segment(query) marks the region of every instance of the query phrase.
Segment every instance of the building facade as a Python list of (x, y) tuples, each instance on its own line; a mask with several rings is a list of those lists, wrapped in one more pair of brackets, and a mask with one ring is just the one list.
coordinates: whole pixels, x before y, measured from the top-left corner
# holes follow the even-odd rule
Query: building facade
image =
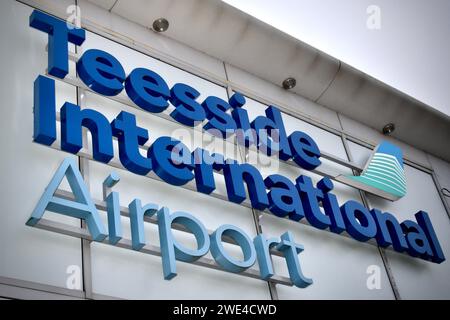
[[(449, 209), (450, 169), (448, 143), (450, 128), (448, 116), (439, 114), (397, 91), (362, 75), (348, 66), (274, 30), (218, 1), (57, 1), (7, 0), (0, 3), (2, 49), (1, 53), (3, 114), (1, 118), (2, 142), (2, 203), (0, 231), (0, 296), (6, 298), (117, 299), (450, 299), (450, 268), (448, 260), (436, 263), (379, 246), (375, 240), (357, 241), (348, 235), (315, 228), (305, 219), (298, 221), (278, 217), (266, 210), (256, 210), (248, 200), (238, 203), (229, 201), (224, 174), (214, 172), (216, 189), (209, 194), (198, 192), (193, 182), (177, 186), (164, 182), (157, 174), (139, 175), (124, 169), (119, 160), (117, 140), (114, 145), (114, 158), (107, 164), (94, 160), (92, 134), (84, 130), (82, 149), (74, 154), (61, 151), (59, 135), (61, 116), (57, 115), (58, 141), (46, 146), (33, 141), (36, 111), (35, 79), (41, 74), (54, 80), (57, 110), (66, 102), (98, 111), (111, 121), (123, 110), (134, 114), (140, 127), (149, 129), (149, 141), (142, 146), (145, 151), (158, 137), (167, 136), (182, 140), (191, 150), (200, 147), (236, 160), (240, 163), (251, 162), (264, 177), (278, 173), (294, 181), (302, 174), (317, 182), (325, 176), (333, 178), (335, 194), (340, 204), (351, 199), (393, 215), (400, 221), (415, 220), (414, 216), (420, 209), (428, 213), (445, 258), (450, 255), (450, 230)], [(105, 226), (109, 224), (105, 206), (105, 194), (112, 190), (120, 193), (120, 206), (125, 207), (137, 197), (144, 203), (157, 203), (174, 211), (186, 211), (200, 220), (209, 231), (232, 223), (252, 238), (262, 233), (275, 238), (289, 230), (304, 248), (299, 256), (302, 272), (314, 282), (305, 288), (294, 287), (284, 257), (272, 254), (275, 276), (266, 281), (259, 278), (258, 263), (241, 273), (225, 272), (209, 253), (193, 264), (177, 261), (177, 276), (170, 280), (164, 280), (159, 248), (161, 244), (155, 219), (146, 219), (143, 231), (150, 247), (132, 251), (130, 218), (123, 214), (120, 218), (123, 234), (117, 245), (92, 241), (83, 221), (46, 210), (45, 220), (31, 228), (26, 224), (57, 169), (66, 158), (75, 160)], [(322, 164), (313, 170), (306, 170), (291, 161), (279, 161), (238, 144), (234, 135), (224, 139), (202, 133), (201, 127), (182, 126), (168, 115), (175, 107), (171, 104), (167, 112), (152, 113), (139, 108), (125, 95), (108, 96), (100, 94), (81, 81), (76, 69), (76, 63), (88, 49), (99, 49), (109, 53), (119, 60), (128, 75), (135, 68), (148, 68), (157, 73), (171, 86), (184, 82), (199, 91), (198, 102), (212, 95), (228, 101), (236, 91), (245, 96), (249, 120), (264, 116), (267, 106), (274, 105), (280, 109), (287, 134), (300, 130), (313, 138), (320, 148)], [(376, 145), (386, 140), (402, 149), (407, 193), (398, 200), (392, 201), (345, 184), (334, 178), (340, 175), (353, 175), (362, 172)], [(81, 46), (69, 45), (69, 74), (63, 78), (53, 77), (48, 70), (49, 35), (30, 26), (30, 17), (34, 10), (65, 20), (76, 11), (67, 9), (75, 5), (80, 9), (81, 27), (86, 30), (86, 39)], [(170, 24), (167, 34), (148, 29), (154, 20), (139, 12), (140, 8), (155, 15), (168, 17)], [(298, 84), (295, 90), (283, 90), (277, 72), (285, 72), (286, 77), (296, 75)], [(385, 124), (385, 116), (398, 125), (392, 136), (384, 136), (376, 121)], [(188, 247), (196, 246), (191, 234), (177, 229), (173, 236)], [(120, 182), (105, 191), (104, 180), (113, 171), (120, 175)], [(240, 260), (242, 254), (237, 246), (228, 243), (224, 246)], [(66, 180), (60, 185), (59, 195), (72, 191)], [(223, 30), (228, 30), (230, 37), (213, 41)], [(261, 34), (270, 34), (269, 42)], [(286, 60), (292, 64), (291, 75)]]

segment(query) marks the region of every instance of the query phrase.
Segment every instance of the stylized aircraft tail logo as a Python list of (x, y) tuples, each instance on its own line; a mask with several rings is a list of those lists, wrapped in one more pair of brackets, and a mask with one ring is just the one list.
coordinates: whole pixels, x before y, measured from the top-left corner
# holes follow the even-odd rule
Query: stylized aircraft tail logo
[(361, 175), (360, 176), (344, 175), (340, 175), (337, 180), (357, 188), (383, 197), (384, 198), (394, 201), (399, 199), (405, 195), (407, 190), (404, 169), (402, 153), (400, 148), (386, 141), (382, 141), (375, 149), (368, 161)]

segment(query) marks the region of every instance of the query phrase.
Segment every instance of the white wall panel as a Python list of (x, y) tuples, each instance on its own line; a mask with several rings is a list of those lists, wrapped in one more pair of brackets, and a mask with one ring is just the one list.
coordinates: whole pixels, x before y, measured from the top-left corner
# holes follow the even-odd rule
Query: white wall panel
[[(450, 299), (450, 263), (448, 259), (450, 255), (450, 221), (431, 176), (424, 172), (405, 164), (405, 171), (407, 183), (407, 195), (396, 202), (392, 202), (368, 195), (368, 199), (372, 207), (391, 213), (401, 222), (407, 219), (415, 221), (414, 214), (420, 210), (426, 211), (429, 215), (445, 256), (447, 260), (440, 264), (429, 262), (392, 251), (387, 251), (387, 256), (392, 269), (395, 281), (399, 289), (401, 298), (406, 299)], [(368, 158), (371, 150), (350, 142), (351, 153), (360, 164)]]

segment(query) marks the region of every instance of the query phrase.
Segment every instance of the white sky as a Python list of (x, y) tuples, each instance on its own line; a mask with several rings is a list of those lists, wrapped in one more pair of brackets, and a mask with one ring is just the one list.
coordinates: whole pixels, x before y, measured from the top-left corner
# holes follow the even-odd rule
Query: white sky
[[(222, 0), (288, 34), (321, 50), (411, 96), (450, 116), (450, 0)], [(380, 30), (370, 30), (366, 24), (369, 15), (366, 11), (371, 4), (380, 7), (381, 26)]]

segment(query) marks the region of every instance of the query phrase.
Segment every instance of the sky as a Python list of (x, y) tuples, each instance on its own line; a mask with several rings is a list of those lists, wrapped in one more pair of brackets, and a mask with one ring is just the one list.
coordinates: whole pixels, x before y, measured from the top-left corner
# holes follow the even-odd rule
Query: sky
[(241, 0), (222, 0), (227, 3), (322, 51), (425, 103), (450, 117), (450, 0)]

